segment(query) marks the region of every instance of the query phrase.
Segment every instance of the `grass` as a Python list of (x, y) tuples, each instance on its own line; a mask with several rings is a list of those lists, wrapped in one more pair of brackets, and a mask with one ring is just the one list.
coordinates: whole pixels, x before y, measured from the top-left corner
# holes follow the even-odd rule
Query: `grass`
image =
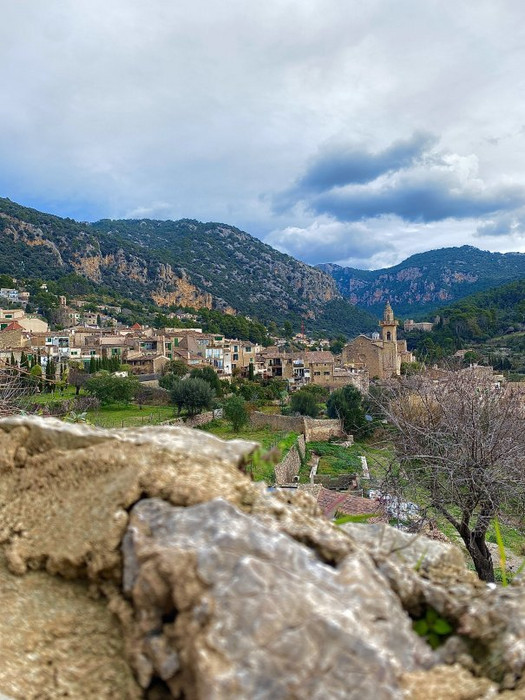
[(75, 387), (71, 386), (67, 386), (63, 392), (57, 391), (50, 393), (38, 393), (30, 394), (26, 397), (24, 397), (24, 402), (31, 404), (41, 404), (43, 405), (63, 400), (75, 398)]
[[(298, 434), (293, 432), (276, 431), (266, 427), (256, 429), (248, 425), (244, 427), (238, 432), (234, 432), (229, 422), (224, 420), (214, 420), (198, 428), (212, 434), (224, 440), (241, 439), (259, 443), (262, 449), (256, 453), (252, 463), (252, 472), (254, 480), (258, 481), (262, 480), (272, 484), (274, 480), (274, 463), (284, 458), (297, 439)], [(267, 457), (265, 453), (275, 449), (275, 454)]]
[(357, 442), (349, 447), (345, 447), (333, 442), (312, 442), (307, 445), (309, 454), (316, 453), (321, 457), (317, 474), (335, 476), (348, 473), (356, 473), (361, 475), (362, 471), (360, 456), (366, 456), (372, 481), (381, 479), (393, 457), (393, 451), (388, 447), (380, 447), (370, 442)]
[(147, 425), (158, 424), (171, 419), (175, 417), (173, 406), (149, 406), (141, 408), (135, 405), (120, 405), (116, 404), (99, 408), (99, 410), (87, 412), (87, 420), (97, 426), (105, 428), (138, 427), (142, 425)]

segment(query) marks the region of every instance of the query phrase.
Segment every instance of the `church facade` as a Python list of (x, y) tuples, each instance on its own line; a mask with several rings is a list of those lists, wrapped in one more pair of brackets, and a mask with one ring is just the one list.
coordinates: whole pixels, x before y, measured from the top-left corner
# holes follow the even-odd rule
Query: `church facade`
[(375, 377), (383, 379), (401, 374), (401, 363), (415, 361), (412, 353), (407, 350), (406, 340), (397, 340), (397, 327), (399, 323), (395, 318), (389, 302), (386, 303), (383, 318), (379, 323), (381, 330), (380, 336), (376, 338), (360, 335), (345, 346), (342, 351), (342, 362), (344, 366), (349, 366), (359, 369), (368, 369), (371, 378)]

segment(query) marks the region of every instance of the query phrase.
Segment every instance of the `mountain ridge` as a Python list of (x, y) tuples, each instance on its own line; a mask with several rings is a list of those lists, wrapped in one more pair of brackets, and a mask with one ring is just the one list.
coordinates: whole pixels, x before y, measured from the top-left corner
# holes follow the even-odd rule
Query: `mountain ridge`
[(149, 299), (159, 306), (186, 306), (218, 309), (231, 313), (237, 312), (257, 318), (264, 322), (291, 320), (298, 331), (302, 318), (313, 329), (351, 334), (375, 329), (375, 319), (343, 298), (329, 275), (272, 248), (258, 239), (232, 226), (213, 222), (204, 223), (189, 219), (166, 221), (144, 219), (128, 220), (103, 219), (93, 223), (84, 223), (47, 214), (17, 204), (0, 197), (0, 272), (20, 277), (44, 277), (55, 279), (72, 272), (135, 299)]
[(468, 245), (456, 247), (446, 247), (415, 254), (394, 266), (377, 270), (363, 270), (326, 263), (315, 266), (333, 277), (341, 294), (360, 307), (379, 314), (385, 302), (389, 300), (398, 314), (420, 317), (446, 304), (450, 304), (474, 293), (525, 277), (525, 253), (493, 253)]

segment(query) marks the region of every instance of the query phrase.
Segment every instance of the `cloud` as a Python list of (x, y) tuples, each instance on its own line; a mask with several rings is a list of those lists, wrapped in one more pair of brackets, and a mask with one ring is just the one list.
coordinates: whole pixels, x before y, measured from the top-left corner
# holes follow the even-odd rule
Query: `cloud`
[(477, 227), (475, 235), (482, 238), (491, 237), (508, 237), (506, 236), (519, 237), (525, 235), (525, 207), (512, 213), (506, 213), (483, 222)]
[(338, 146), (332, 145), (322, 150), (317, 157), (313, 159), (307, 171), (299, 180), (296, 188), (297, 192), (306, 191), (321, 192), (334, 187), (340, 187), (345, 185), (366, 183), (374, 180), (381, 175), (409, 166), (434, 144), (438, 140), (433, 136), (426, 133), (415, 133), (411, 138), (394, 142), (388, 148), (374, 153), (347, 145)]
[(311, 0), (305, 3), (271, 0), (248, 7), (245, 2), (138, 0), (48, 0), (42, 2), (4, 2), (0, 48), (0, 194), (30, 206), (82, 220), (130, 215), (224, 221), (270, 241), (311, 262), (330, 259), (357, 261), (365, 267), (395, 261), (423, 248), (479, 241), (502, 248), (511, 245), (525, 246), (511, 217), (522, 221), (525, 133), (520, 90), (525, 55), (523, 2), (508, 0), (502, 13), (491, 3), (423, 3), (370, 0), (349, 10), (346, 0)]
[[(316, 162), (312, 163), (296, 187), (286, 191), (280, 203), (287, 202), (289, 207), (294, 196), (316, 215), (327, 215), (344, 222), (355, 222), (383, 216), (396, 216), (408, 222), (425, 222), (441, 221), (451, 218), (461, 219), (481, 217), (503, 211), (511, 211), (525, 204), (525, 187), (521, 184), (499, 184), (487, 185), (479, 176), (478, 158), (473, 155), (465, 156), (437, 151), (431, 148), (437, 141), (428, 135), (416, 135), (408, 141), (395, 143), (376, 155), (362, 152), (352, 161), (357, 152), (343, 148), (339, 154), (332, 151), (323, 153)], [(364, 184), (354, 184), (359, 176)]]
[(295, 257), (299, 257), (306, 262), (313, 264), (320, 262), (331, 262), (343, 259), (356, 261), (356, 264), (369, 259), (381, 251), (393, 251), (393, 245), (380, 236), (376, 237), (370, 229), (360, 224), (351, 225), (336, 221), (316, 221), (308, 227), (296, 227), (292, 226), (271, 232), (265, 239), (266, 243)]

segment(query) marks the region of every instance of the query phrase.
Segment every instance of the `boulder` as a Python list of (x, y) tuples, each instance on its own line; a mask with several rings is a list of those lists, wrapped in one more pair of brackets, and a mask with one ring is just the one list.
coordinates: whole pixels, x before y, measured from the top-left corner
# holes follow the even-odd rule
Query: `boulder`
[[(203, 698), (395, 698), (465, 700), (477, 697), (525, 697), (525, 588), (519, 580), (506, 588), (488, 587), (466, 569), (460, 552), (452, 545), (404, 534), (385, 526), (348, 524), (340, 528), (322, 517), (312, 496), (297, 490), (270, 492), (263, 483), (253, 483), (245, 471), (256, 444), (242, 441), (224, 442), (205, 433), (177, 426), (109, 431), (42, 418), (20, 417), (0, 420), (0, 689), (9, 698)], [(430, 613), (448, 629), (434, 651), (411, 627)]]
[(366, 552), (347, 558), (338, 569), (323, 563), (315, 553), (281, 532), (269, 529), (222, 499), (187, 508), (174, 507), (158, 499), (144, 499), (134, 506), (124, 541), (124, 592), (131, 597), (135, 613), (135, 667), (142, 669), (141, 684), (148, 688), (154, 675), (160, 676), (174, 696), (222, 699), (261, 698), (366, 698), (386, 699), (403, 697), (397, 678), (405, 671), (432, 666), (433, 655), (429, 647), (412, 630), (411, 621)]

